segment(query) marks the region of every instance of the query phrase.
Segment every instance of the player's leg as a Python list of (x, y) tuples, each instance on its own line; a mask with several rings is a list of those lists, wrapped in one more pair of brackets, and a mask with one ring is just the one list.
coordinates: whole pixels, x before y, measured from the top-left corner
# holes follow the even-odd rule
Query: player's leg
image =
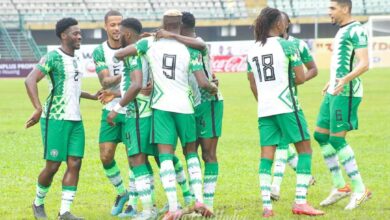
[(278, 201), (280, 197), (280, 188), (285, 170), (285, 169), (287, 163), (288, 155), (288, 149), (289, 145), (283, 144), (279, 144), (276, 149), (275, 154), (275, 160), (273, 173), (273, 177), (271, 187), (271, 199), (275, 201)]
[(214, 197), (216, 188), (219, 170), (218, 162), (217, 157), (217, 148), (218, 140), (221, 135), (222, 131), (223, 107), (223, 101), (210, 101), (202, 103), (199, 107), (202, 118), (204, 123), (197, 123), (197, 131), (199, 126), (200, 133), (198, 135), (200, 142), (202, 150), (202, 158), (205, 164), (204, 179), (204, 184), (203, 188), (204, 194), (204, 200), (205, 204), (209, 209), (213, 210)]
[(295, 171), (296, 171), (298, 161), (298, 157), (295, 149), (292, 145), (288, 145), (287, 152), (287, 161), (290, 167)]
[(116, 124), (115, 126), (111, 126), (107, 123), (106, 119), (109, 112), (107, 110), (103, 110), (102, 113), (100, 130), (99, 137), (100, 159), (102, 163), (104, 171), (106, 176), (114, 187), (117, 194), (116, 199), (111, 211), (111, 215), (118, 215), (122, 211), (124, 203), (127, 201), (128, 195), (121, 176), (119, 167), (114, 159), (117, 145), (117, 143), (121, 142), (122, 136), (122, 127), (124, 118), (124, 114), (119, 114), (115, 120)]
[(364, 184), (358, 168), (354, 153), (351, 147), (347, 142), (345, 138), (348, 130), (357, 129), (358, 125), (357, 110), (362, 98), (355, 97), (333, 96), (331, 98), (331, 111), (335, 117), (331, 117), (331, 124), (329, 142), (336, 151), (340, 161), (352, 183), (352, 194), (350, 202), (345, 209), (350, 210), (355, 208), (371, 197), (371, 192), (367, 190)]
[(313, 216), (318, 215), (323, 215), (324, 212), (315, 209), (307, 203), (307, 193), (311, 178), (311, 169), (312, 151), (310, 141), (310, 137), (306, 121), (302, 110), (300, 110), (292, 113), (281, 114), (276, 117), (279, 125), (282, 131), (282, 135), (283, 139), (280, 143), (294, 143), (298, 153), (298, 160), (296, 172), (296, 187), (295, 202), (292, 210), (294, 214), (300, 214)]
[(169, 210), (164, 217), (175, 216), (181, 216), (181, 212), (178, 208), (178, 201), (176, 189), (176, 176), (173, 163), (174, 147), (177, 137), (175, 124), (174, 120), (172, 116), (173, 113), (154, 109), (152, 114), (151, 131), (151, 144), (157, 144), (159, 153), (160, 169), (160, 178), (169, 203)]
[(281, 139), (281, 133), (274, 116), (270, 116), (268, 117), (262, 117), (258, 119), (258, 125), (259, 131), (261, 152), (258, 171), (259, 175), (259, 181), (263, 207), (263, 211), (262, 216), (265, 218), (270, 217), (274, 215), (273, 210), (271, 198), (271, 184), (272, 178), (271, 173), (274, 156), (276, 148), (276, 145), (280, 143)]
[(71, 127), (68, 144), (67, 159), (67, 168), (64, 175), (62, 182), (62, 195), (61, 206), (58, 219), (72, 219), (76, 220), (84, 218), (74, 216), (70, 211), (71, 204), (72, 204), (76, 194), (79, 179), (79, 175), (82, 163), (82, 159), (84, 155), (85, 140), (85, 136), (84, 129), (82, 121), (78, 121), (76, 122), (72, 121), (68, 121)]
[(173, 156), (173, 160), (176, 176), (176, 180), (179, 185), (181, 189), (185, 204), (185, 206), (187, 206), (191, 204), (194, 200), (194, 198), (190, 190), (189, 183), (187, 180), (187, 177), (185, 173), (184, 168), (181, 161), (180, 160), (176, 155)]
[(317, 125), (314, 134), (314, 138), (318, 143), (321, 149), (321, 152), (327, 166), (330, 171), (332, 176), (333, 188), (330, 193), (328, 197), (323, 200), (319, 205), (324, 206), (330, 205), (350, 195), (350, 188), (346, 183), (342, 174), (340, 167), (336, 150), (332, 146), (329, 142), (329, 138), (331, 119), (331, 113), (330, 109), (331, 107), (330, 99), (330, 95), (326, 94), (320, 108), (320, 111), (317, 120)]
[(60, 120), (46, 119), (43, 118), (40, 120), (42, 139), (44, 147), (44, 159), (46, 160), (46, 164), (44, 168), (40, 173), (38, 179), (36, 189), (36, 195), (32, 206), (34, 217), (37, 219), (47, 219), (47, 217), (44, 206), (44, 200), (49, 190), (54, 176), (58, 170), (61, 164), (61, 162), (66, 160), (66, 155), (67, 149), (66, 145), (68, 140), (60, 131), (64, 130), (64, 121)]

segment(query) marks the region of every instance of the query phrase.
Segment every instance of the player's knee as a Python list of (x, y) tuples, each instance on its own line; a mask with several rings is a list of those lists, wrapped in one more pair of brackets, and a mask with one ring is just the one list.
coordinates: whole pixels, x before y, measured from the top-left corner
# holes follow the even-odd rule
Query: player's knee
[(68, 159), (68, 169), (76, 170), (80, 170), (82, 162), (81, 158), (71, 158), (73, 159)]
[(58, 170), (61, 164), (62, 163), (54, 163), (56, 164), (51, 164), (48, 166), (46, 166), (46, 171), (50, 173), (52, 175), (54, 175)]
[(332, 136), (329, 137), (329, 142), (333, 147), (336, 151), (338, 151), (347, 145), (347, 143), (344, 137)]
[(318, 132), (314, 132), (314, 136), (313, 134), (315, 140), (321, 145), (325, 145), (325, 144), (329, 143), (330, 139), (329, 134), (320, 133)]
[(208, 153), (204, 152), (206, 153), (202, 153), (202, 158), (205, 163), (210, 163), (217, 162), (217, 160), (216, 153), (206, 152)]

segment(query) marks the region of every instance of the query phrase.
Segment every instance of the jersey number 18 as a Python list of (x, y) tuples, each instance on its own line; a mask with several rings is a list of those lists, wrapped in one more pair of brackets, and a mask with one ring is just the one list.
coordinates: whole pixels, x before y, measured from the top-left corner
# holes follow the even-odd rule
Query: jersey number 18
[(261, 56), (263, 69), (262, 67), (262, 71), (261, 70), (259, 61), (259, 57), (253, 57), (252, 61), (256, 63), (257, 70), (259, 77), (259, 81), (262, 82), (263, 80), (262, 74), (263, 71), (264, 81), (274, 81), (275, 79), (275, 74), (273, 64), (273, 55), (271, 54), (266, 54), (268, 55), (263, 55)]

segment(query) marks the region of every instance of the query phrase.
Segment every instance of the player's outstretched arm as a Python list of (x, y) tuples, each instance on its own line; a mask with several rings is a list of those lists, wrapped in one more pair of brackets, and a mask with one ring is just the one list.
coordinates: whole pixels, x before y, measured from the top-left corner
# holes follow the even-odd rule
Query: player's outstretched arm
[(303, 65), (300, 65), (293, 67), (293, 70), (295, 74), (295, 84), (298, 85), (304, 84), (306, 77), (304, 70)]
[(40, 80), (45, 76), (38, 68), (34, 67), (34, 68), (25, 79), (25, 84), (28, 95), (32, 104), (34, 108), (35, 109), (33, 113), (25, 123), (25, 127), (28, 128), (34, 125), (39, 121), (42, 111), (42, 106), (39, 98), (37, 85)]
[(107, 121), (111, 126), (115, 126), (114, 120), (116, 117), (118, 113), (118, 111), (135, 99), (139, 92), (141, 91), (142, 87), (142, 80), (143, 76), (142, 74), (142, 70), (134, 70), (130, 75), (131, 81), (131, 85), (123, 96), (119, 103), (115, 106), (114, 107), (107, 117)]
[(122, 60), (127, 56), (133, 56), (137, 55), (137, 50), (134, 44), (130, 45), (129, 45), (124, 48), (121, 49), (117, 51), (114, 55), (114, 59)]
[(344, 85), (349, 83), (351, 81), (357, 77), (358, 77), (367, 71), (368, 71), (369, 67), (368, 50), (367, 48), (361, 48), (359, 49), (355, 49), (355, 55), (358, 61), (354, 69), (347, 75), (342, 78), (336, 79), (337, 80), (337, 84), (334, 91), (334, 95), (338, 95), (339, 93), (343, 91)]
[(157, 39), (162, 38), (171, 38), (176, 40), (189, 47), (202, 51), (206, 49), (207, 45), (201, 40), (191, 37), (189, 37), (177, 34), (167, 31), (163, 29), (161, 29), (156, 32), (156, 37)]
[(81, 93), (80, 97), (85, 99), (94, 100), (98, 100), (98, 96), (100, 95), (101, 91), (100, 89), (96, 94), (91, 94), (87, 92), (83, 91)]
[(217, 94), (218, 90), (218, 87), (213, 83), (208, 81), (208, 80), (203, 71), (199, 70), (198, 71), (194, 71), (193, 74), (194, 74), (200, 88), (207, 90), (211, 95), (213, 95)]
[(99, 93), (98, 98), (102, 104), (107, 104), (107, 103), (112, 101), (114, 99), (119, 97), (120, 99), (121, 95), (120, 91), (103, 90), (101, 90), (100, 95)]
[(306, 67), (307, 71), (305, 74), (305, 81), (311, 80), (312, 79), (318, 75), (318, 70), (315, 62), (313, 61), (309, 61), (311, 62), (304, 63), (305, 67)]
[(256, 84), (255, 79), (253, 73), (254, 72), (248, 72), (248, 79), (250, 84), (250, 88), (257, 102), (258, 99), (258, 96)]

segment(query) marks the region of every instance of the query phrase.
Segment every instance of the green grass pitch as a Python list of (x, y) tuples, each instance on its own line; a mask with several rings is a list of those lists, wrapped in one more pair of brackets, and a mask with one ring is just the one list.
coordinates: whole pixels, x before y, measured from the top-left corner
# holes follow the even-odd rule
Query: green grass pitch
[[(215, 199), (215, 209), (218, 214), (218, 219), (260, 219), (262, 210), (259, 187), (258, 170), (260, 150), (257, 126), (256, 103), (250, 92), (246, 74), (219, 74), (220, 86), (224, 96), (225, 107), (223, 129), (223, 134), (218, 147), (218, 157), (220, 165), (220, 172)], [(359, 130), (350, 133), (347, 139), (354, 150), (361, 173), (365, 183), (373, 193), (373, 198), (361, 207), (352, 212), (343, 210), (348, 201), (344, 200), (332, 206), (323, 209), (327, 214), (322, 219), (383, 219), (390, 218), (390, 177), (390, 126), (390, 69), (373, 69), (363, 76), (365, 95), (359, 110)], [(38, 174), (44, 165), (42, 144), (39, 125), (27, 130), (24, 127), (24, 123), (33, 110), (25, 90), (23, 80), (19, 79), (0, 79), (1, 100), (0, 105), (1, 112), (0, 123), (0, 215), (2, 219), (33, 219), (31, 205), (35, 195), (35, 186)], [(101, 107), (99, 102), (82, 100), (82, 112), (86, 135), (86, 149), (76, 198), (71, 212), (89, 219), (116, 219), (108, 215), (115, 198), (114, 190), (104, 175), (99, 158), (98, 135)], [(299, 97), (312, 134), (322, 97), (320, 92), (329, 76), (327, 70), (322, 70), (318, 77), (299, 87)], [(309, 189), (309, 202), (317, 208), (320, 201), (327, 196), (331, 188), (331, 179), (317, 144), (312, 140), (313, 154), (313, 173), (318, 183)], [(286, 174), (282, 185), (281, 200), (273, 204), (277, 219), (288, 219), (295, 218), (291, 212), (295, 189), (295, 175), (290, 168), (286, 168)], [(63, 164), (56, 176), (45, 201), (47, 214), (51, 220), (56, 217), (59, 209), (61, 197), (61, 180), (66, 166)], [(116, 159), (121, 169), (122, 176), (127, 186), (128, 167), (123, 144), (118, 147)], [(162, 207), (166, 200), (158, 176), (157, 168), (155, 170), (158, 207)], [(83, 90), (93, 92), (99, 88), (97, 78), (83, 79)], [(42, 103), (48, 94), (46, 79), (40, 83), (40, 94)], [(180, 149), (178, 153), (184, 162)]]

